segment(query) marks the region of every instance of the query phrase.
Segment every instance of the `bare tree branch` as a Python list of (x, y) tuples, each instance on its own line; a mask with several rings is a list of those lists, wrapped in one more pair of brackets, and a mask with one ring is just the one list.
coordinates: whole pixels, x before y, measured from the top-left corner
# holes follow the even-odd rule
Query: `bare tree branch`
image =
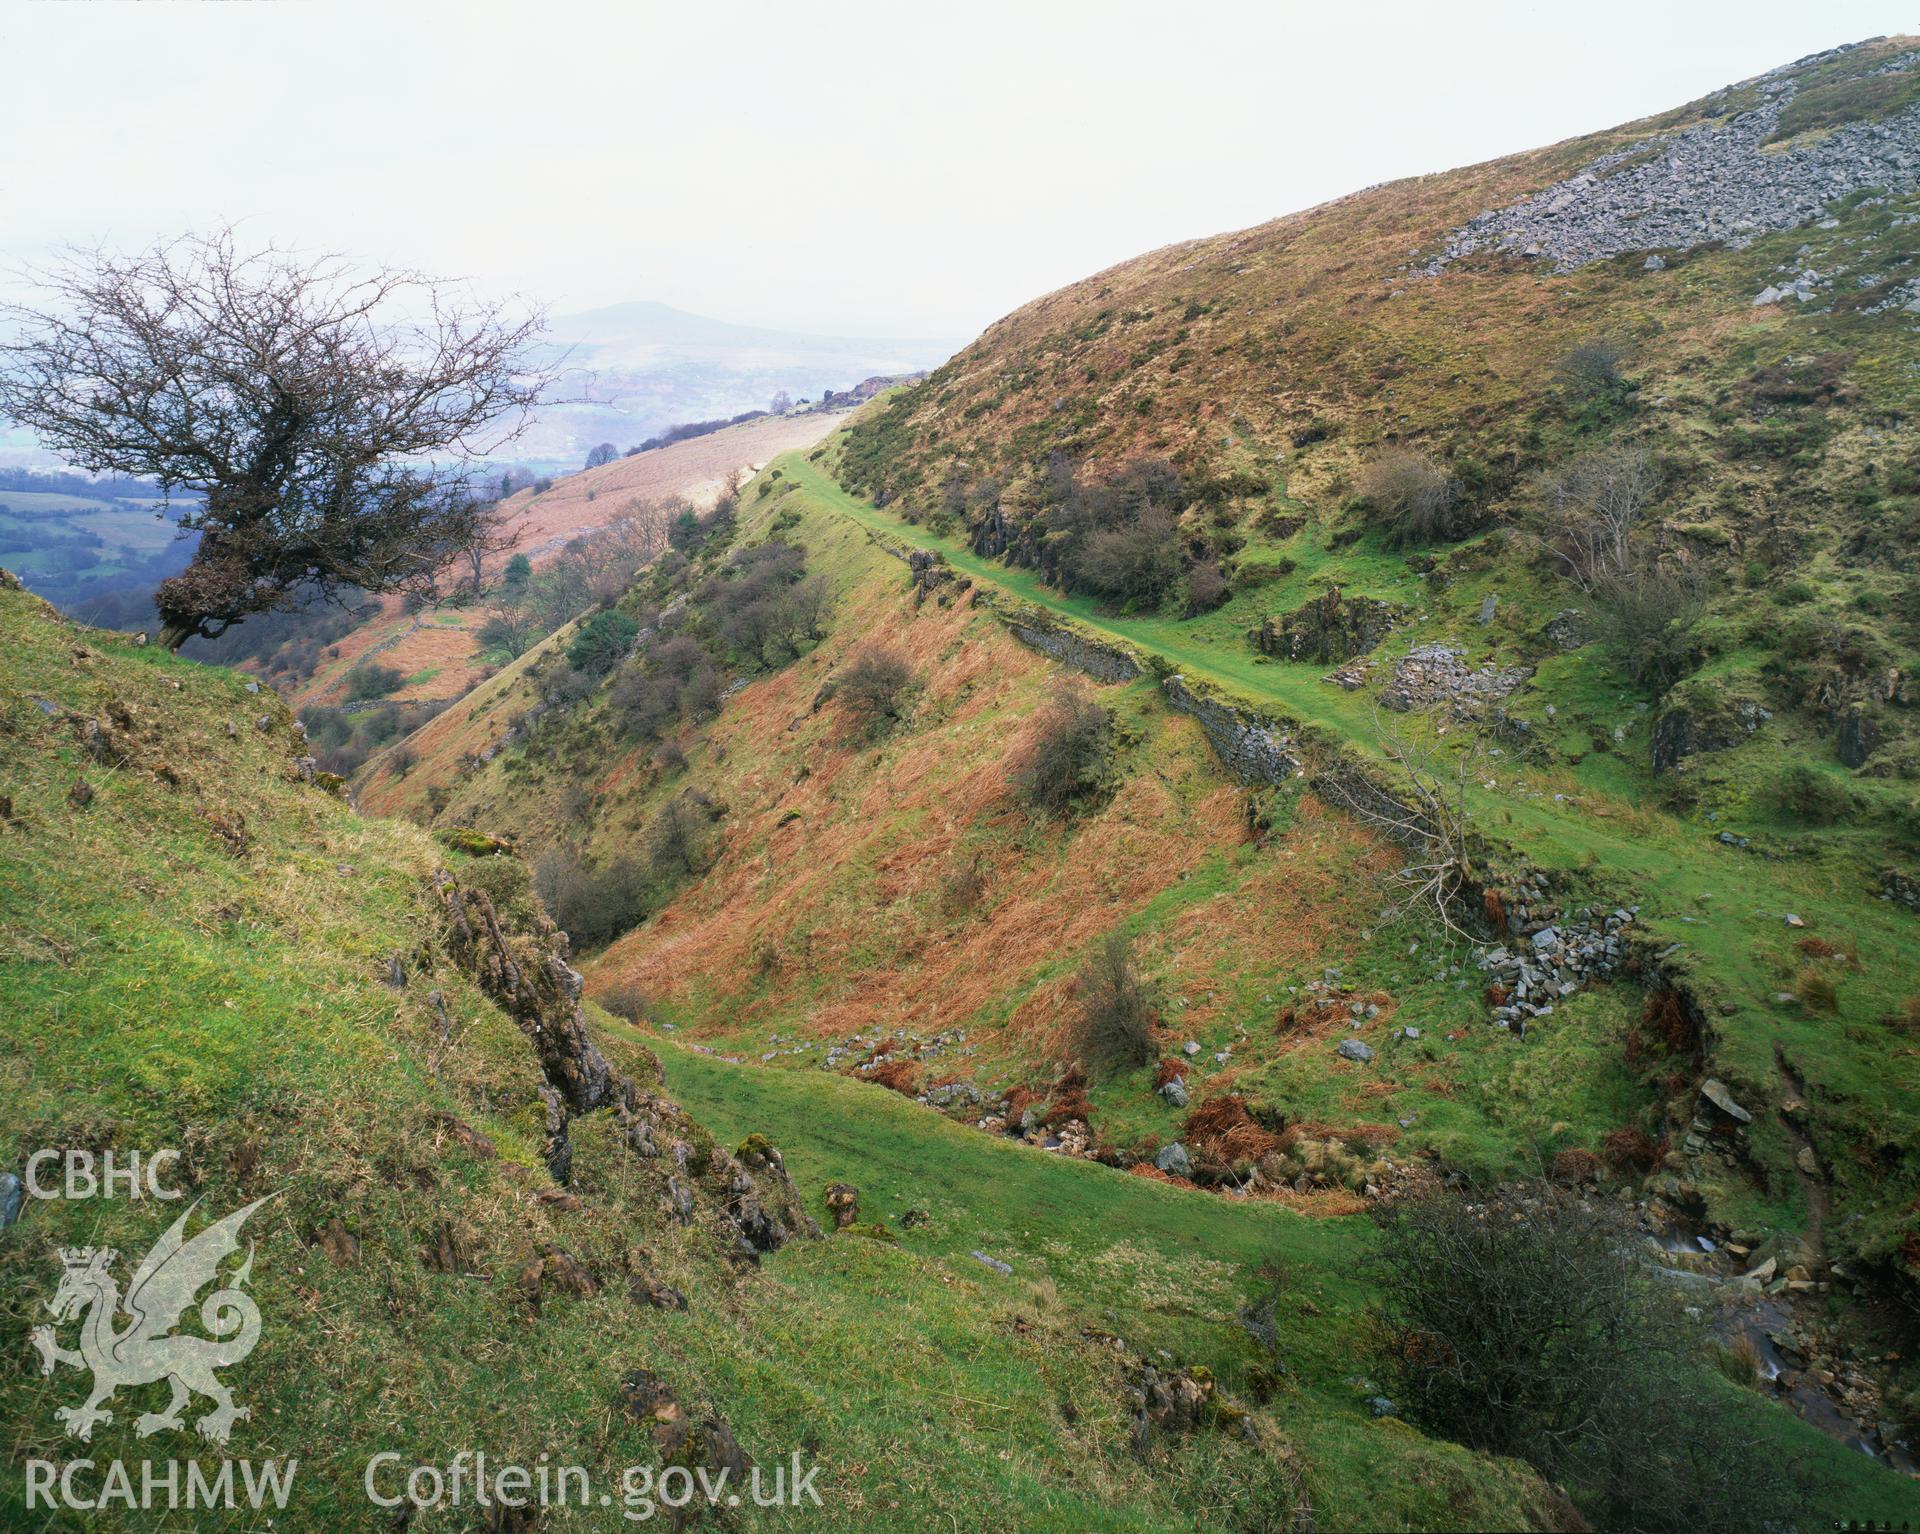
[(1391, 784), (1382, 787), (1357, 770), (1325, 772), (1314, 781), (1320, 793), (1409, 852), (1412, 859), (1389, 876), (1391, 917), (1421, 914), (1438, 920), (1450, 934), (1471, 942), (1475, 935), (1460, 922), (1461, 897), (1474, 881), (1468, 800), (1484, 752), (1479, 736), (1471, 732), (1449, 751), (1442, 748), (1432, 725), (1419, 735), (1405, 730), (1374, 708), (1373, 727), (1378, 749), (1393, 767)]

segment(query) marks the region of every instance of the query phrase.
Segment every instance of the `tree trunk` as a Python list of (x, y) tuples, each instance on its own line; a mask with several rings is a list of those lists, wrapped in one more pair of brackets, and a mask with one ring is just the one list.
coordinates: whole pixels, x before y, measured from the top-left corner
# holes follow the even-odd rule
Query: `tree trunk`
[(177, 652), (188, 639), (194, 636), (197, 631), (196, 627), (176, 621), (169, 621), (163, 624), (157, 642), (172, 652)]

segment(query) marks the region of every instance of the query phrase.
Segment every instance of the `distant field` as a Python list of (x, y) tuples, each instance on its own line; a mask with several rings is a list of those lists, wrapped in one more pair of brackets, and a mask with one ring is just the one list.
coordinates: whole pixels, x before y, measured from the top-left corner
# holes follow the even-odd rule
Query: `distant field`
[(0, 566), (15, 571), (39, 594), (63, 608), (107, 592), (155, 583), (183, 565), (192, 545), (177, 538), (173, 521), (160, 513), (166, 500), (148, 497), (91, 496), (65, 491), (0, 489)]

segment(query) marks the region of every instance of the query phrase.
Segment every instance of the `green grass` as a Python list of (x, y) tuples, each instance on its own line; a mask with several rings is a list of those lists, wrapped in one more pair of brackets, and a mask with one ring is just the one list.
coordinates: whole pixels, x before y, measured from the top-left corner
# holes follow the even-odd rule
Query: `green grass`
[[(980, 1279), (990, 1294), (1044, 1281), (1050, 1305), (1209, 1367), (1230, 1383), (1238, 1382), (1251, 1355), (1231, 1315), (1253, 1265), (1275, 1258), (1287, 1269), (1285, 1348), (1290, 1365), (1287, 1389), (1276, 1406), (1302, 1456), (1322, 1527), (1344, 1526), (1357, 1477), (1366, 1481), (1375, 1500), (1354, 1512), (1367, 1527), (1438, 1527), (1455, 1517), (1459, 1466), (1397, 1422), (1374, 1420), (1364, 1410), (1365, 1315), (1375, 1293), (1364, 1269), (1372, 1228), (1358, 1219), (1315, 1220), (1256, 1201), (1234, 1202), (1133, 1178), (968, 1130), (880, 1089), (829, 1075), (739, 1066), (671, 1046), (660, 1052), (671, 1089), (724, 1137), (755, 1125), (779, 1141), (801, 1182), (850, 1181), (862, 1190), (862, 1220), (924, 1209), (932, 1219), (899, 1235), (904, 1253), (966, 1270), (976, 1249), (1014, 1264), (1014, 1277)], [(1850, 1517), (1910, 1518), (1920, 1503), (1909, 1484), (1756, 1399), (1782, 1448), (1839, 1481)], [(795, 1250), (773, 1259), (776, 1275), (812, 1263), (814, 1253)], [(1494, 1496), (1500, 1474), (1489, 1469), (1480, 1494)], [(1425, 1484), (1416, 1492), (1399, 1480), (1412, 1472)]]
[[(280, 1528), (330, 1530), (365, 1522), (360, 1480), (368, 1455), (388, 1448), (424, 1464), (479, 1446), (497, 1461), (583, 1463), (606, 1486), (622, 1465), (654, 1463), (653, 1444), (615, 1409), (617, 1380), (635, 1366), (660, 1371), (691, 1412), (722, 1414), (755, 1460), (770, 1465), (797, 1447), (822, 1466), (823, 1527), (1141, 1531), (1221, 1528), (1288, 1486), (1290, 1428), (1266, 1413), (1267, 1452), (1207, 1430), (1174, 1457), (1142, 1465), (1125, 1452), (1124, 1356), (1085, 1331), (1113, 1308), (1132, 1347), (1237, 1368), (1232, 1317), (1244, 1260), (1284, 1232), (1316, 1267), (1332, 1320), (1315, 1346), (1338, 1350), (1353, 1320), (1334, 1275), (1352, 1234), (1255, 1210), (1220, 1244), (1217, 1202), (1021, 1155), (951, 1128), (909, 1158), (912, 1136), (942, 1127), (848, 1084), (824, 1112), (798, 1097), (735, 1095), (712, 1119), (725, 1144), (769, 1128), (779, 1138), (837, 1117), (885, 1166), (802, 1151), (795, 1172), (814, 1208), (828, 1175), (854, 1175), (882, 1217), (922, 1193), (939, 1223), (897, 1245), (851, 1236), (797, 1246), (762, 1269), (732, 1270), (710, 1212), (684, 1227), (662, 1214), (666, 1163), (632, 1157), (606, 1114), (574, 1121), (576, 1209), (540, 1202), (538, 1071), (523, 1036), (445, 957), (427, 877), (450, 855), (414, 826), (362, 819), (292, 774), (289, 720), (225, 673), (60, 624), (30, 597), (0, 590), (0, 780), (11, 806), (0, 840), (0, 1088), (9, 1106), (0, 1161), (15, 1167), (40, 1146), (186, 1151), (180, 1175), (209, 1212), (277, 1194), (251, 1226), (263, 1341), (228, 1377), (251, 1413), (229, 1448), (238, 1457), (298, 1456), (301, 1478)], [(1518, 1526), (1537, 1491), (1531, 1475), (1360, 1417), (1349, 1387), (1330, 1386), (1309, 1479), (1326, 1526), (1467, 1527)], [(82, 1383), (71, 1371), (42, 1381), (26, 1338), (58, 1270), (57, 1248), (85, 1243), (144, 1253), (171, 1212), (144, 1203), (37, 1203), (0, 1241), (0, 1416), (10, 1469), (0, 1483), (0, 1525), (24, 1526), (22, 1463), (74, 1456), (52, 1415)], [(549, 1242), (564, 1247), (605, 1284), (593, 1297), (528, 1303), (517, 1276)], [(157, 1403), (126, 1391), (86, 1452), (98, 1460), (195, 1453), (193, 1440), (134, 1438), (132, 1417)], [(119, 768), (86, 761), (65, 713), (104, 717), (110, 705), (131, 710), (133, 758)], [(1028, 1249), (1009, 1225), (978, 1229), (959, 1200), (986, 1194), (989, 1175), (1032, 1192)], [(686, 1292), (687, 1313), (656, 1312), (627, 1298), (625, 1275), (643, 1269)], [(468, 1276), (431, 1271), (420, 1255), (448, 1227), (471, 1253)], [(335, 1217), (361, 1242), (358, 1262), (338, 1267), (310, 1242)], [(1017, 1279), (1004, 1282), (961, 1251), (961, 1241), (1011, 1249)], [(448, 1113), (490, 1137), (501, 1158), (476, 1158), (443, 1132)], [(110, 1510), (31, 1525), (135, 1530), (151, 1522)], [(622, 1037), (606, 1039), (615, 1062), (647, 1081), (649, 1058)], [(456, 860), (463, 880), (497, 880), (511, 865)], [(453, 1029), (439, 1042), (428, 989), (444, 995)], [(394, 953), (413, 971), (404, 992), (381, 983)], [(197, 1529), (256, 1527), (239, 1514), (198, 1519)], [(84, 810), (66, 801), (81, 774), (96, 794)], [(1041, 1217), (1057, 1218), (1065, 1247), (1047, 1247)], [(247, 828), (236, 853), (213, 817)], [(1087, 1208), (1111, 1220), (1096, 1248)], [(417, 1526), (466, 1527), (448, 1512)]]

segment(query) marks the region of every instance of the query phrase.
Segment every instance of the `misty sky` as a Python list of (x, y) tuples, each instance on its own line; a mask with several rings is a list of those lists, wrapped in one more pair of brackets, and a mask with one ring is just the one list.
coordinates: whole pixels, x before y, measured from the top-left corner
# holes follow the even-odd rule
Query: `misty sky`
[(1155, 246), (1269, 218), (1379, 181), (1473, 162), (1639, 117), (1835, 43), (1920, 27), (1920, 2), (1507, 4), (1057, 3), (567, 3), (563, 0), (297, 0), (276, 4), (0, 3), (0, 259), (13, 268), (71, 242), (130, 246), (226, 219), (250, 237), (342, 251), (529, 294), (558, 312), (645, 298), (736, 321), (851, 335), (966, 337), (1028, 298)]

